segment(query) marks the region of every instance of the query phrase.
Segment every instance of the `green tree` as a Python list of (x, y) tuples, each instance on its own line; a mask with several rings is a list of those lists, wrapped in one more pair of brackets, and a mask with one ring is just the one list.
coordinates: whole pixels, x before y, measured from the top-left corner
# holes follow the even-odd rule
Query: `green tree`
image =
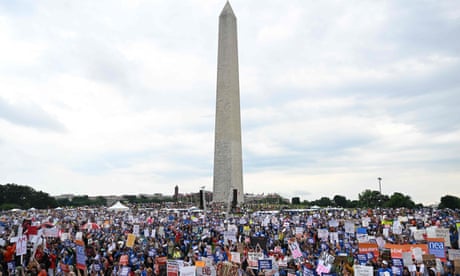
[(319, 199), (311, 202), (312, 205), (317, 205), (323, 207), (334, 206), (334, 203), (330, 198), (326, 197), (322, 197)]
[(395, 208), (405, 207), (406, 208), (415, 208), (415, 202), (413, 201), (412, 200), (410, 196), (397, 192), (395, 192), (389, 199), (389, 200), (385, 202), (384, 206), (386, 207)]
[(349, 202), (346, 198), (345, 196), (337, 195), (336, 194), (333, 198), (333, 202), (335, 203), (335, 206), (339, 207), (348, 208), (349, 206)]
[(384, 195), (383, 195), (378, 191), (372, 191), (368, 189), (359, 194), (359, 205), (362, 207), (381, 207), (383, 206), (385, 202), (389, 200), (388, 196)]
[(460, 198), (455, 196), (449, 195), (444, 195), (446, 196), (441, 197), (439, 206), (438, 207), (442, 209), (445, 208), (456, 209), (460, 209)]
[(14, 184), (10, 184), (0, 185), (0, 205), (5, 206), (11, 205), (23, 209), (27, 209), (33, 207), (39, 209), (52, 208), (57, 206), (56, 200), (50, 196), (46, 193), (41, 191), (35, 191), (32, 187)]
[(78, 207), (82, 206), (86, 206), (91, 205), (91, 202), (88, 196), (86, 195), (82, 195), (80, 196), (76, 196), (72, 198), (71, 203), (74, 206)]

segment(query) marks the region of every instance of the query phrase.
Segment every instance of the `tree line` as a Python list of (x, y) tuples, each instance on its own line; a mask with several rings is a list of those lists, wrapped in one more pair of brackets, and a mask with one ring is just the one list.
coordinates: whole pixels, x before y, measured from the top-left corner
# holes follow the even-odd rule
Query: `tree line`
[[(22, 209), (27, 209), (32, 208), (43, 209), (61, 207), (101, 206), (107, 206), (107, 199), (101, 195), (94, 198), (90, 198), (86, 195), (80, 196), (75, 196), (70, 199), (57, 199), (42, 191), (36, 191), (32, 188), (28, 186), (13, 184), (0, 185), (0, 210), (7, 210), (15, 208)], [(292, 198), (292, 204), (304, 207), (318, 206), (323, 207), (358, 208), (374, 208), (378, 207), (385, 208), (420, 208), (425, 207), (421, 204), (416, 204), (409, 195), (406, 195), (399, 192), (395, 192), (390, 196), (382, 194), (378, 191), (373, 191), (368, 189), (361, 192), (358, 196), (358, 200), (350, 200), (342, 195), (335, 195), (332, 199), (327, 197), (321, 197), (320, 199), (312, 201), (302, 201), (301, 203), (299, 198)], [(156, 203), (168, 201), (172, 201), (172, 197), (156, 198), (148, 198), (144, 196), (138, 197), (134, 195), (122, 195), (123, 201), (130, 203)], [(440, 198), (440, 202), (438, 208), (460, 209), (460, 198), (452, 195), (446, 195)], [(278, 200), (280, 203), (285, 201)]]

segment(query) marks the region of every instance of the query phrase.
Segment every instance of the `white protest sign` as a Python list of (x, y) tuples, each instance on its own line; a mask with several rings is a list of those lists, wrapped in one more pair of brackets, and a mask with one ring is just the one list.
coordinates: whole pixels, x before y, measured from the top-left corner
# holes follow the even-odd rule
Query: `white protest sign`
[(358, 265), (354, 265), (354, 275), (357, 276), (372, 276), (374, 275), (373, 268), (372, 266), (366, 266)]
[(369, 242), (369, 238), (368, 234), (357, 234), (357, 239), (359, 243), (367, 243)]
[(460, 260), (460, 250), (458, 249), (448, 249), (449, 260), (453, 261), (454, 260)]
[(450, 237), (450, 233), (448, 228), (437, 228), (435, 229), (436, 237), (439, 238), (443, 238), (446, 247), (451, 247)]
[(137, 236), (135, 237), (139, 237), (140, 235), (140, 226), (138, 224), (134, 224), (136, 225), (133, 225), (133, 234)]
[(332, 227), (337, 227), (339, 226), (339, 222), (337, 220), (333, 219), (332, 218), (329, 222), (329, 226)]
[(426, 230), (424, 229), (416, 229), (418, 230), (414, 230), (413, 233), (414, 239), (417, 241), (421, 241), (425, 240), (426, 232)]
[(249, 267), (253, 269), (257, 269), (258, 267), (258, 260), (264, 258), (264, 254), (260, 252), (248, 252), (248, 267)]
[(23, 235), (19, 236), (17, 241), (16, 244), (16, 254), (17, 256), (24, 255), (27, 253), (27, 236)]
[(328, 229), (318, 229), (318, 234), (317, 234), (319, 239), (327, 241), (328, 239), (329, 233)]
[(180, 267), (179, 272), (181, 276), (195, 276), (196, 267), (194, 266), (182, 266), (184, 267)]
[(412, 253), (410, 252), (402, 252), (403, 265), (404, 264), (406, 266), (412, 265), (413, 263), (412, 257)]
[(235, 263), (241, 263), (241, 256), (240, 252), (231, 252), (231, 261)]
[(422, 262), (423, 260), (423, 256), (422, 258), (423, 254), (422, 249), (418, 247), (414, 247), (416, 248), (412, 248), (412, 253), (414, 256), (414, 257), (417, 262)]
[(334, 244), (339, 242), (339, 237), (338, 232), (331, 232), (329, 233), (330, 241), (333, 245)]
[(355, 233), (355, 227), (354, 222), (350, 221), (346, 221), (344, 226), (345, 230), (346, 233), (353, 234)]
[(393, 224), (393, 229), (392, 229), (394, 234), (399, 235), (403, 234), (402, 233), (402, 226), (399, 221), (394, 221)]
[(371, 219), (369, 217), (366, 217), (362, 218), (362, 226), (366, 228), (369, 226), (369, 223)]

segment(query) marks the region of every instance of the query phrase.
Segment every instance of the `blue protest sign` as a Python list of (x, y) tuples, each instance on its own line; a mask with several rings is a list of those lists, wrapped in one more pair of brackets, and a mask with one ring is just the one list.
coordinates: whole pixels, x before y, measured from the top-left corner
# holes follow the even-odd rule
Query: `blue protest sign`
[(272, 268), (272, 260), (270, 259), (261, 259), (263, 260), (258, 260), (258, 270), (271, 270)]

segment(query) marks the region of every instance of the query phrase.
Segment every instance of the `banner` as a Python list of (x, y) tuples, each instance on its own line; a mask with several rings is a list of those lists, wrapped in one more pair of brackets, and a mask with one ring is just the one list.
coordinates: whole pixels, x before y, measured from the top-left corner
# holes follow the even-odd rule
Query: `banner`
[(399, 259), (403, 258), (403, 253), (406, 252), (411, 252), (413, 255), (413, 249), (418, 247), (421, 251), (420, 259), (422, 254), (428, 254), (428, 248), (427, 244), (402, 244), (404, 245), (398, 244), (390, 244), (388, 243), (384, 245), (386, 249), (390, 249), (392, 258), (399, 258)]

